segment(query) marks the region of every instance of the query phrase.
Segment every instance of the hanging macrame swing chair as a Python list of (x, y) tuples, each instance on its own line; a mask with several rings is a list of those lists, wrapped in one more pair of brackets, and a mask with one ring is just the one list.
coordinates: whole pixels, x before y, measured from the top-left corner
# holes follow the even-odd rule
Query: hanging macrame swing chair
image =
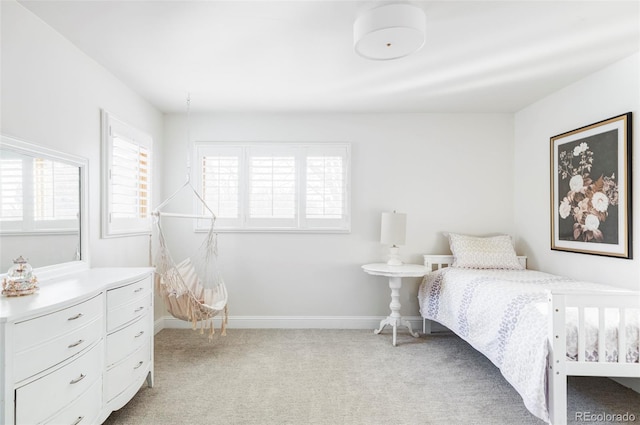
[[(158, 236), (158, 250), (156, 260), (156, 291), (161, 296), (168, 311), (175, 318), (191, 322), (194, 330), (199, 327), (202, 334), (208, 327), (210, 340), (215, 332), (213, 318), (222, 312), (221, 334), (225, 336), (228, 317), (228, 297), (225, 283), (219, 271), (217, 261), (217, 235), (214, 231), (216, 216), (191, 183), (190, 178), (191, 172), (189, 154), (189, 135), (187, 135), (187, 178), (183, 185), (152, 212)], [(170, 218), (203, 220), (209, 224), (205, 238), (194, 253), (176, 264), (170, 251), (163, 225), (165, 220)], [(163, 210), (170, 202), (185, 191), (195, 199), (198, 205), (197, 211), (203, 211), (202, 215), (167, 212)], [(187, 117), (189, 117), (190, 95), (187, 99)], [(190, 201), (186, 202), (181, 198), (181, 205), (193, 205)]]
[[(202, 334), (208, 327), (210, 339), (215, 333), (213, 318), (223, 312), (221, 329), (222, 335), (226, 335), (226, 326), (228, 318), (228, 298), (226, 286), (217, 266), (217, 236), (214, 230), (216, 217), (195, 189), (187, 177), (187, 182), (156, 209), (153, 214), (158, 236), (158, 252), (156, 260), (156, 291), (161, 296), (168, 311), (175, 318), (191, 322), (194, 330), (199, 327)], [(201, 244), (193, 254), (179, 262), (175, 262), (169, 248), (163, 226), (163, 221), (169, 218), (186, 218), (206, 220), (210, 222), (209, 229)], [(190, 191), (210, 215), (199, 215), (164, 212), (160, 210), (180, 193), (185, 190)]]

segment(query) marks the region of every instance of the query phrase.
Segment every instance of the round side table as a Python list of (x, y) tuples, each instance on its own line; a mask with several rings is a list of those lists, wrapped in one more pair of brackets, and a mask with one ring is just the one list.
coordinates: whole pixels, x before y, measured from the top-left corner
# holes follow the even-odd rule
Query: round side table
[(403, 277), (422, 277), (427, 274), (428, 270), (422, 265), (411, 264), (393, 265), (389, 265), (384, 263), (365, 264), (361, 267), (365, 272), (372, 275), (389, 277), (389, 286), (391, 290), (391, 302), (389, 306), (391, 311), (390, 315), (381, 321), (378, 329), (374, 330), (374, 334), (379, 334), (387, 324), (393, 326), (393, 346), (396, 346), (396, 342), (397, 326), (406, 326), (413, 337), (419, 337), (418, 333), (413, 331), (410, 322), (403, 318), (400, 313), (401, 305), (399, 301), (399, 296)]

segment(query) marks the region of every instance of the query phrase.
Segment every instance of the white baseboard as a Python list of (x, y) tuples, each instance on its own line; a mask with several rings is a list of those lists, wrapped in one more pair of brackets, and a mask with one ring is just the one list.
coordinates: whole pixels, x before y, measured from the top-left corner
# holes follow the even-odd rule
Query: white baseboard
[[(354, 329), (374, 329), (379, 327), (380, 322), (385, 317), (365, 316), (229, 316), (227, 328), (232, 329)], [(156, 334), (163, 329), (188, 329), (192, 328), (191, 322), (183, 321), (169, 316), (165, 316), (156, 320), (154, 328)], [(422, 318), (418, 316), (403, 317), (410, 322), (414, 331), (422, 331)], [(216, 328), (219, 328), (220, 319), (216, 318), (214, 320)]]
[(163, 317), (160, 318), (155, 320), (154, 323), (154, 335), (161, 331), (161, 330), (165, 328), (165, 318)]

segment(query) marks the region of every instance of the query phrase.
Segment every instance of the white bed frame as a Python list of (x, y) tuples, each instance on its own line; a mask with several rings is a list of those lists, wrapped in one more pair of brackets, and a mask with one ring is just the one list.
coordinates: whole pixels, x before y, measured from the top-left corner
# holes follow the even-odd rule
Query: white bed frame
[[(625, 318), (624, 311), (631, 308), (640, 310), (640, 292), (629, 291), (621, 289), (608, 292), (552, 292), (549, 297), (550, 309), (553, 313), (548, 323), (550, 347), (550, 352), (547, 372), (549, 413), (551, 425), (565, 425), (567, 421), (567, 376), (591, 376), (640, 378), (640, 363), (627, 363), (625, 355), (618, 355), (618, 362), (607, 362), (604, 356), (599, 356), (599, 362), (588, 362), (584, 360), (585, 344), (585, 327), (583, 326), (585, 310), (594, 308), (598, 310), (599, 319), (598, 346), (603, 347), (605, 343), (605, 325), (604, 314), (606, 309), (619, 309), (621, 321), (618, 326), (618, 347), (626, 347)], [(566, 336), (565, 332), (566, 308), (578, 308), (579, 323), (578, 328), (578, 361), (566, 361)], [(431, 272), (450, 266), (453, 262), (453, 255), (424, 255), (424, 266)], [(426, 325), (427, 319), (423, 319), (423, 331), (428, 334), (430, 326)], [(526, 269), (526, 257), (520, 255), (518, 259)], [(623, 353), (627, 351), (619, 348), (618, 352)]]

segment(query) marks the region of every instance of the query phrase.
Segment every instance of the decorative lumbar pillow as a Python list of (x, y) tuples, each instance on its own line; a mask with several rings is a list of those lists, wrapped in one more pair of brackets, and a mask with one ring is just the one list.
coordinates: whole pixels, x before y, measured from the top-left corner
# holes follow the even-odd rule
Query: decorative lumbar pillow
[(518, 260), (510, 236), (504, 235), (489, 237), (476, 237), (450, 233), (448, 234), (451, 251), (454, 257), (454, 261), (451, 267), (471, 269), (524, 269)]

